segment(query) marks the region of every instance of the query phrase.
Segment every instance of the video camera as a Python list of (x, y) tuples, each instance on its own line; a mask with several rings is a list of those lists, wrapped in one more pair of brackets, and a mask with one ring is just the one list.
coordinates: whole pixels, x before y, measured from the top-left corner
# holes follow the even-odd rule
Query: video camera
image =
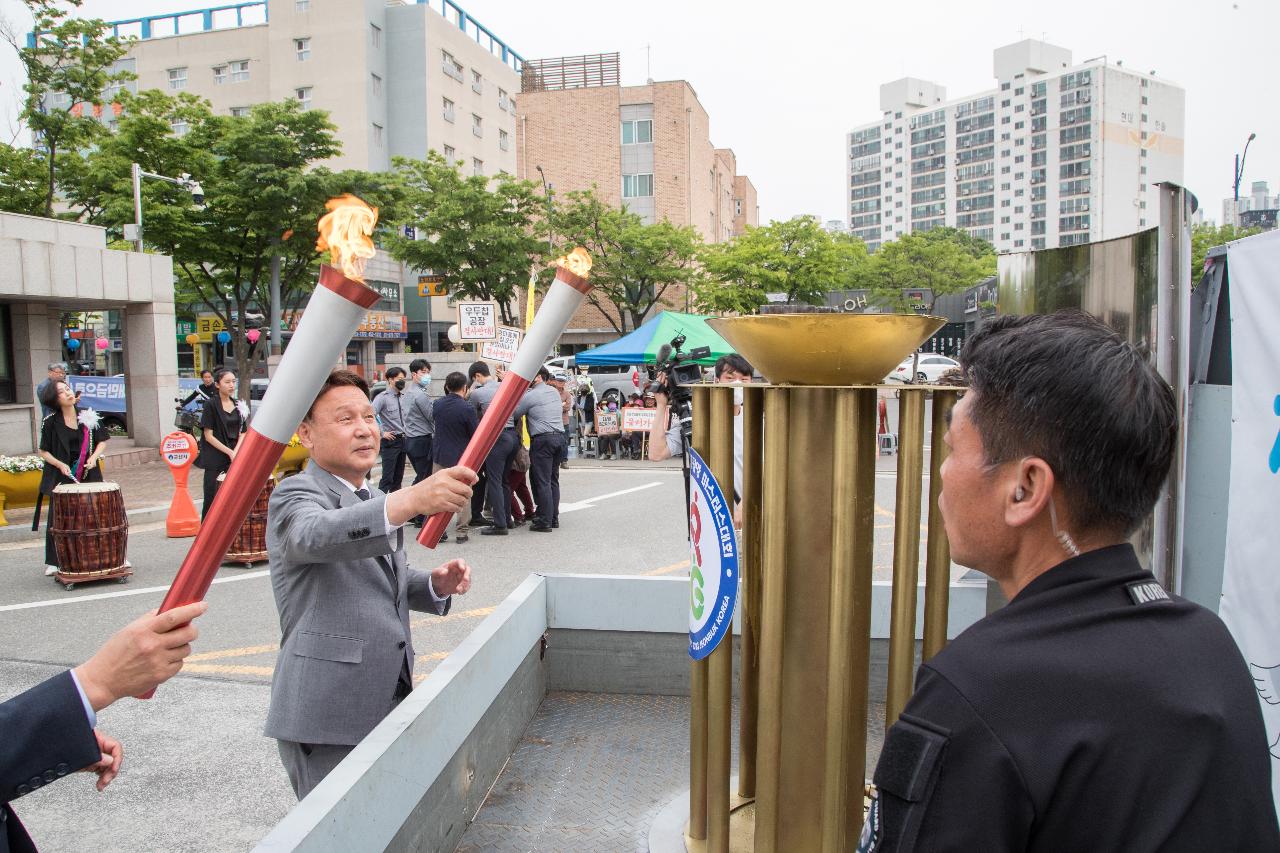
[(694, 362), (711, 356), (710, 346), (697, 347), (686, 353), (682, 349), (686, 341), (686, 335), (679, 334), (668, 344), (664, 344), (658, 351), (654, 368), (655, 377), (661, 375), (666, 380), (651, 382), (648, 390), (666, 395), (681, 425), (686, 445), (690, 444), (692, 432), (692, 394), (687, 386), (699, 383), (702, 379), (701, 367)]

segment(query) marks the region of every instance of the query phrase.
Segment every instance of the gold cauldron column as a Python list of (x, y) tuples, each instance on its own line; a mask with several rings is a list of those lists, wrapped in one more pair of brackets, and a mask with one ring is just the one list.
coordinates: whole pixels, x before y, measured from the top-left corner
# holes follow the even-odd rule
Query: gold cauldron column
[(954, 407), (959, 395), (957, 391), (935, 390), (933, 394), (930, 464), (929, 513), (926, 544), (926, 583), (922, 659), (926, 661), (942, 650), (946, 643), (949, 606), (950, 556), (949, 546), (938, 505), (938, 498), (942, 488), (941, 467), (948, 454), (948, 449), (943, 437), (947, 429), (948, 415)]
[(902, 388), (899, 402), (899, 446), (895, 516), (891, 621), (886, 704), (886, 731), (896, 721), (912, 692), (912, 673), (914, 668), (916, 599), (918, 578), (923, 457), (924, 388)]

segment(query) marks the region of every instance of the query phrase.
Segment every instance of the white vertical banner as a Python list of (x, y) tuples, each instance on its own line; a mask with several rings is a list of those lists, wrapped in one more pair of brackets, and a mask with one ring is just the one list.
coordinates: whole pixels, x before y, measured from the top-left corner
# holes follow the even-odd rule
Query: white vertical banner
[(1273, 798), (1280, 808), (1280, 529), (1275, 510), (1280, 506), (1280, 333), (1280, 232), (1270, 232), (1233, 245), (1228, 252), (1231, 321), (1232, 405), (1230, 484), (1223, 590), (1220, 613), (1239, 645), (1253, 677), (1264, 716), (1272, 762)]

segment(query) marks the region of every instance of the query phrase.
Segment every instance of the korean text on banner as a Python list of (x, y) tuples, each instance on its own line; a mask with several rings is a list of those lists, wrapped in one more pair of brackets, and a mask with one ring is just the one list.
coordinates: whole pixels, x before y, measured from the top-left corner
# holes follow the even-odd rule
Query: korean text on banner
[(509, 365), (514, 360), (524, 333), (517, 329), (503, 326), (499, 326), (497, 330), (497, 340), (484, 343), (481, 350), (481, 358), (488, 361), (498, 362)]
[(498, 337), (498, 307), (496, 302), (458, 302), (457, 307), (460, 339), (464, 342), (496, 341)]
[(1280, 232), (1270, 232), (1229, 247), (1230, 280), (1232, 391), (1231, 455), (1225, 564), (1220, 614), (1240, 646), (1258, 692), (1264, 718), (1272, 765), (1273, 800), (1280, 806), (1280, 633), (1275, 629), (1280, 616), (1280, 572), (1276, 571), (1276, 554), (1280, 552), (1280, 526), (1275, 525), (1275, 508), (1280, 505), (1280, 381), (1274, 367), (1280, 363), (1280, 340), (1275, 327), (1280, 318), (1280, 289), (1275, 288), (1275, 270), (1280, 257)]

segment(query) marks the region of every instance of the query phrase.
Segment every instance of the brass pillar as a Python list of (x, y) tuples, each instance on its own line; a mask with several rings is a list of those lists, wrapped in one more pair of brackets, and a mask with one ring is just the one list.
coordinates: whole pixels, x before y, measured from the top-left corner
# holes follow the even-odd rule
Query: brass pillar
[(759, 642), (761, 595), (762, 454), (763, 446), (762, 420), (764, 401), (762, 387), (744, 387), (742, 416), (743, 436), (742, 531), (739, 544), (743, 604), (742, 611), (739, 705), (739, 731), (738, 796), (747, 799), (754, 798), (756, 785), (756, 759), (758, 724)]
[(929, 513), (926, 546), (926, 581), (922, 657), (926, 662), (946, 645), (949, 608), (950, 558), (949, 545), (938, 504), (938, 498), (942, 488), (941, 467), (949, 451), (943, 437), (948, 427), (948, 416), (957, 401), (958, 391), (934, 390), (932, 404), (929, 503)]
[(914, 641), (919, 560), (923, 461), (923, 421), (925, 388), (903, 387), (900, 392), (899, 407), (898, 457), (894, 541), (890, 642), (886, 699), (886, 729), (893, 725), (911, 695), (915, 645)]
[[(732, 664), (733, 634), (731, 626), (729, 632), (708, 657), (707, 834), (707, 853), (729, 853), (730, 815), (730, 778), (732, 735)], [(734, 449), (733, 388), (725, 386), (710, 389), (710, 452), (707, 461), (715, 478), (729, 502), (725, 510), (732, 517), (734, 488)], [(733, 578), (731, 582), (740, 584), (740, 578)]]
[(868, 691), (869, 648), (874, 540), (874, 480), (876, 455), (876, 392), (873, 388), (842, 389), (836, 392), (830, 516), (841, 521), (832, 527), (829, 605), (825, 765), (823, 775), (822, 852), (841, 853), (856, 845), (862, 821)]
[[(691, 660), (690, 705), (690, 816), (688, 828), (688, 837), (699, 840), (707, 839), (708, 817), (708, 724), (709, 661), (705, 659), (697, 661)], [(693, 418), (693, 446), (704, 458), (709, 450), (711, 431), (710, 419), (706, 416)], [(710, 388), (697, 386), (693, 392), (694, 412), (709, 412)]]
[(790, 448), (790, 389), (770, 387), (762, 390), (764, 423), (768, 425), (763, 437), (762, 504), (772, 510), (762, 515), (760, 568), (761, 574), (759, 668), (755, 853), (771, 853), (780, 850), (776, 831), (781, 818), (779, 782), (782, 744), (783, 661), (788, 581), (787, 541), (788, 459)]

